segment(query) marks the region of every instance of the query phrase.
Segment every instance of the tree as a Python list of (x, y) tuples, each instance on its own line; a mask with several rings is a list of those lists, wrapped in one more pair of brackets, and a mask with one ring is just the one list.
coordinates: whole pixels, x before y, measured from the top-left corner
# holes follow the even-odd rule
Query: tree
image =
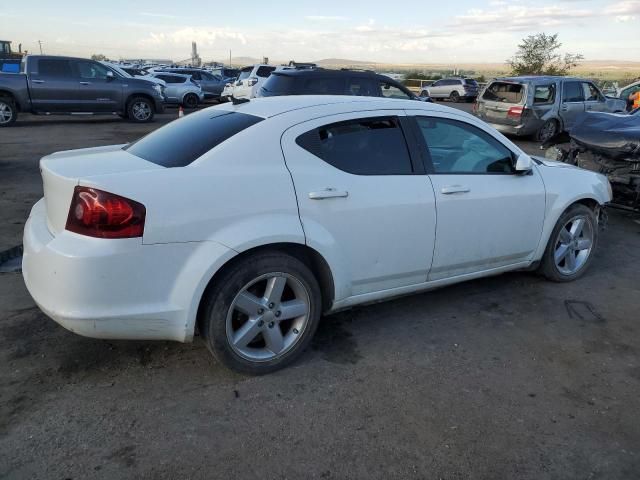
[(108, 59), (105, 55), (101, 54), (92, 54), (91, 57), (92, 60), (97, 61), (107, 61)]
[(511, 68), (513, 75), (567, 75), (570, 69), (576, 67), (584, 57), (580, 54), (575, 54), (565, 53), (564, 56), (558, 51), (562, 45), (558, 40), (558, 34), (548, 35), (544, 33), (531, 35), (522, 40), (515, 55), (507, 61)]

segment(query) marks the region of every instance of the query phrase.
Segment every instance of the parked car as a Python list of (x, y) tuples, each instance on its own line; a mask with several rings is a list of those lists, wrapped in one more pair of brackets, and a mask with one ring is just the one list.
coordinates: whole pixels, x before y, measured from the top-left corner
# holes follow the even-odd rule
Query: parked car
[(347, 70), (348, 69), (335, 70), (315, 68), (313, 69), (298, 69), (275, 71), (266, 80), (256, 95), (258, 97), (289, 95), (344, 95), (367, 96), (417, 100), (429, 100), (425, 98), (419, 98), (404, 86), (388, 77), (369, 71)]
[(586, 111), (617, 112), (624, 112), (627, 104), (618, 98), (605, 97), (594, 83), (588, 80), (574, 77), (540, 76), (500, 78), (489, 82), (474, 108), (478, 117), (487, 122), (503, 133), (515, 135), (533, 135), (537, 141), (543, 142), (564, 131), (570, 131), (576, 119)]
[(205, 98), (219, 98), (225, 85), (226, 81), (221, 76), (210, 73), (201, 69), (181, 68), (167, 68), (155, 72), (163, 72), (176, 73), (186, 75), (190, 75), (195, 82), (200, 85), (204, 93)]
[(136, 122), (150, 122), (155, 114), (163, 111), (163, 99), (161, 87), (145, 80), (139, 79), (125, 78), (98, 62), (88, 59), (52, 56), (29, 55), (25, 57), (22, 64), (22, 73), (0, 73), (0, 127), (7, 127), (15, 122), (20, 111), (36, 114), (109, 114), (117, 114)]
[(40, 161), (45, 197), (33, 206), (24, 231), (23, 278), (37, 305), (56, 322), (81, 335), (103, 338), (192, 341), (196, 327), (214, 356), (231, 369), (256, 374), (269, 372), (291, 363), (309, 345), (323, 313), (512, 270), (539, 268), (551, 281), (567, 282), (585, 273), (597, 245), (600, 208), (611, 200), (610, 185), (603, 175), (543, 159), (532, 158), (485, 123), (468, 114), (435, 104), (384, 98), (331, 96), (285, 96), (214, 106), (176, 120), (133, 143), (51, 154)]
[(227, 99), (232, 96), (236, 98), (254, 98), (262, 85), (271, 73), (275, 71), (277, 67), (263, 64), (258, 64), (256, 65), (248, 66), (241, 69), (237, 79), (233, 84), (231, 88), (225, 88), (223, 93)]
[[(617, 95), (620, 99), (624, 100), (627, 104), (627, 110), (630, 111), (634, 109), (634, 108), (638, 108), (634, 101), (630, 100), (631, 95), (640, 92), (640, 80), (624, 87), (618, 90)], [(637, 101), (639, 105), (640, 105), (640, 102)]]
[(100, 62), (124, 78), (137, 78), (145, 80), (161, 86), (163, 93), (167, 83), (160, 79), (154, 77), (146, 72), (142, 70), (138, 70), (133, 68), (123, 68), (119, 65), (108, 62)]
[(189, 75), (161, 72), (155, 72), (150, 75), (156, 78), (163, 80), (166, 84), (164, 92), (166, 102), (172, 104), (178, 104), (187, 108), (196, 108), (205, 98), (204, 93), (200, 85), (195, 82)]
[(420, 96), (427, 96), (435, 100), (444, 99), (448, 99), (454, 102), (465, 101), (471, 102), (477, 98), (479, 90), (478, 84), (474, 79), (468, 78), (447, 78), (435, 81), (432, 85), (422, 88)]

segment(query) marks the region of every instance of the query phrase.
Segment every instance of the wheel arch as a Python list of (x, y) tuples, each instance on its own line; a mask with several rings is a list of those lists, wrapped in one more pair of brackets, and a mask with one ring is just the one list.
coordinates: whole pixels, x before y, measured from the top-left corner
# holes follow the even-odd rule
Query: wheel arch
[(322, 311), (326, 312), (330, 310), (333, 304), (335, 295), (335, 287), (333, 275), (328, 263), (322, 255), (316, 250), (304, 244), (288, 242), (265, 244), (248, 249), (239, 253), (226, 261), (220, 268), (216, 270), (207, 283), (199, 298), (194, 327), (199, 329), (203, 316), (203, 310), (204, 300), (207, 294), (215, 284), (217, 279), (236, 264), (252, 256), (265, 252), (278, 252), (290, 255), (304, 263), (312, 272), (316, 278), (319, 284), (322, 296)]
[(146, 93), (142, 93), (136, 92), (137, 93), (132, 93), (128, 95), (124, 106), (124, 111), (127, 112), (131, 101), (135, 98), (142, 97), (148, 100), (149, 100), (151, 108), (152, 108), (154, 113), (155, 113), (155, 102), (153, 98), (150, 94)]
[(6, 90), (0, 89), (0, 97), (8, 98), (12, 100), (16, 107), (18, 111), (22, 111), (22, 108), (16, 96), (13, 92)]

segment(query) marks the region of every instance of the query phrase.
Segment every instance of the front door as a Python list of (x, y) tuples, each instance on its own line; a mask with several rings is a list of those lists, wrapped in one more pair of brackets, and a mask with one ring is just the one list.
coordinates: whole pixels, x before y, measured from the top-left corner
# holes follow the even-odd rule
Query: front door
[(562, 98), (560, 108), (560, 116), (563, 122), (563, 127), (565, 131), (570, 131), (577, 118), (585, 112), (585, 102), (584, 89), (582, 83), (578, 81), (564, 81), (562, 88)]
[(333, 267), (340, 270), (335, 276), (344, 280), (342, 289), (337, 284), (337, 301), (345, 297), (426, 282), (432, 258), (436, 221), (433, 189), (428, 177), (420, 170), (417, 160), (411, 158), (401, 124), (404, 113), (390, 110), (385, 112), (363, 112), (339, 115), (308, 121), (290, 128), (281, 138), (286, 163), (292, 175), (298, 200), (300, 217), (308, 244), (324, 255)]
[(121, 109), (122, 99), (122, 78), (114, 76), (112, 71), (103, 65), (97, 62), (89, 60), (73, 60), (72, 65), (77, 77), (77, 93), (79, 100), (79, 112), (114, 112)]
[(514, 153), (486, 131), (453, 114), (439, 114), (439, 117), (415, 116), (421, 134), (418, 140), (423, 142), (421, 148), (425, 151), (436, 200), (437, 228), (434, 255), (429, 280), (438, 280), (507, 266), (530, 260), (539, 243), (543, 225), (545, 206), (545, 189), (539, 174), (535, 169), (529, 174), (516, 174), (514, 170)]

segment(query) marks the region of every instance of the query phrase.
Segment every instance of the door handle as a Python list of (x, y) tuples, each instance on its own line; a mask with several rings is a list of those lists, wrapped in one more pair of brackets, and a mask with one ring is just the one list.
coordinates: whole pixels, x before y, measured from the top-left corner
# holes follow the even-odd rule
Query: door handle
[(308, 197), (312, 200), (319, 200), (333, 198), (344, 198), (348, 197), (348, 191), (343, 191), (337, 190), (334, 188), (327, 188), (321, 191), (310, 192)]
[(450, 194), (461, 193), (466, 193), (470, 192), (470, 188), (465, 186), (459, 185), (453, 185), (449, 186), (446, 186), (441, 189), (441, 193), (446, 195)]
[(78, 82), (82, 85), (90, 85), (90, 82), (86, 81), (80, 81), (82, 82)]
[(566, 112), (569, 110), (567, 106), (563, 106), (562, 108), (561, 106), (561, 111)]
[(41, 84), (46, 82), (44, 80), (34, 79), (33, 78), (32, 83)]

